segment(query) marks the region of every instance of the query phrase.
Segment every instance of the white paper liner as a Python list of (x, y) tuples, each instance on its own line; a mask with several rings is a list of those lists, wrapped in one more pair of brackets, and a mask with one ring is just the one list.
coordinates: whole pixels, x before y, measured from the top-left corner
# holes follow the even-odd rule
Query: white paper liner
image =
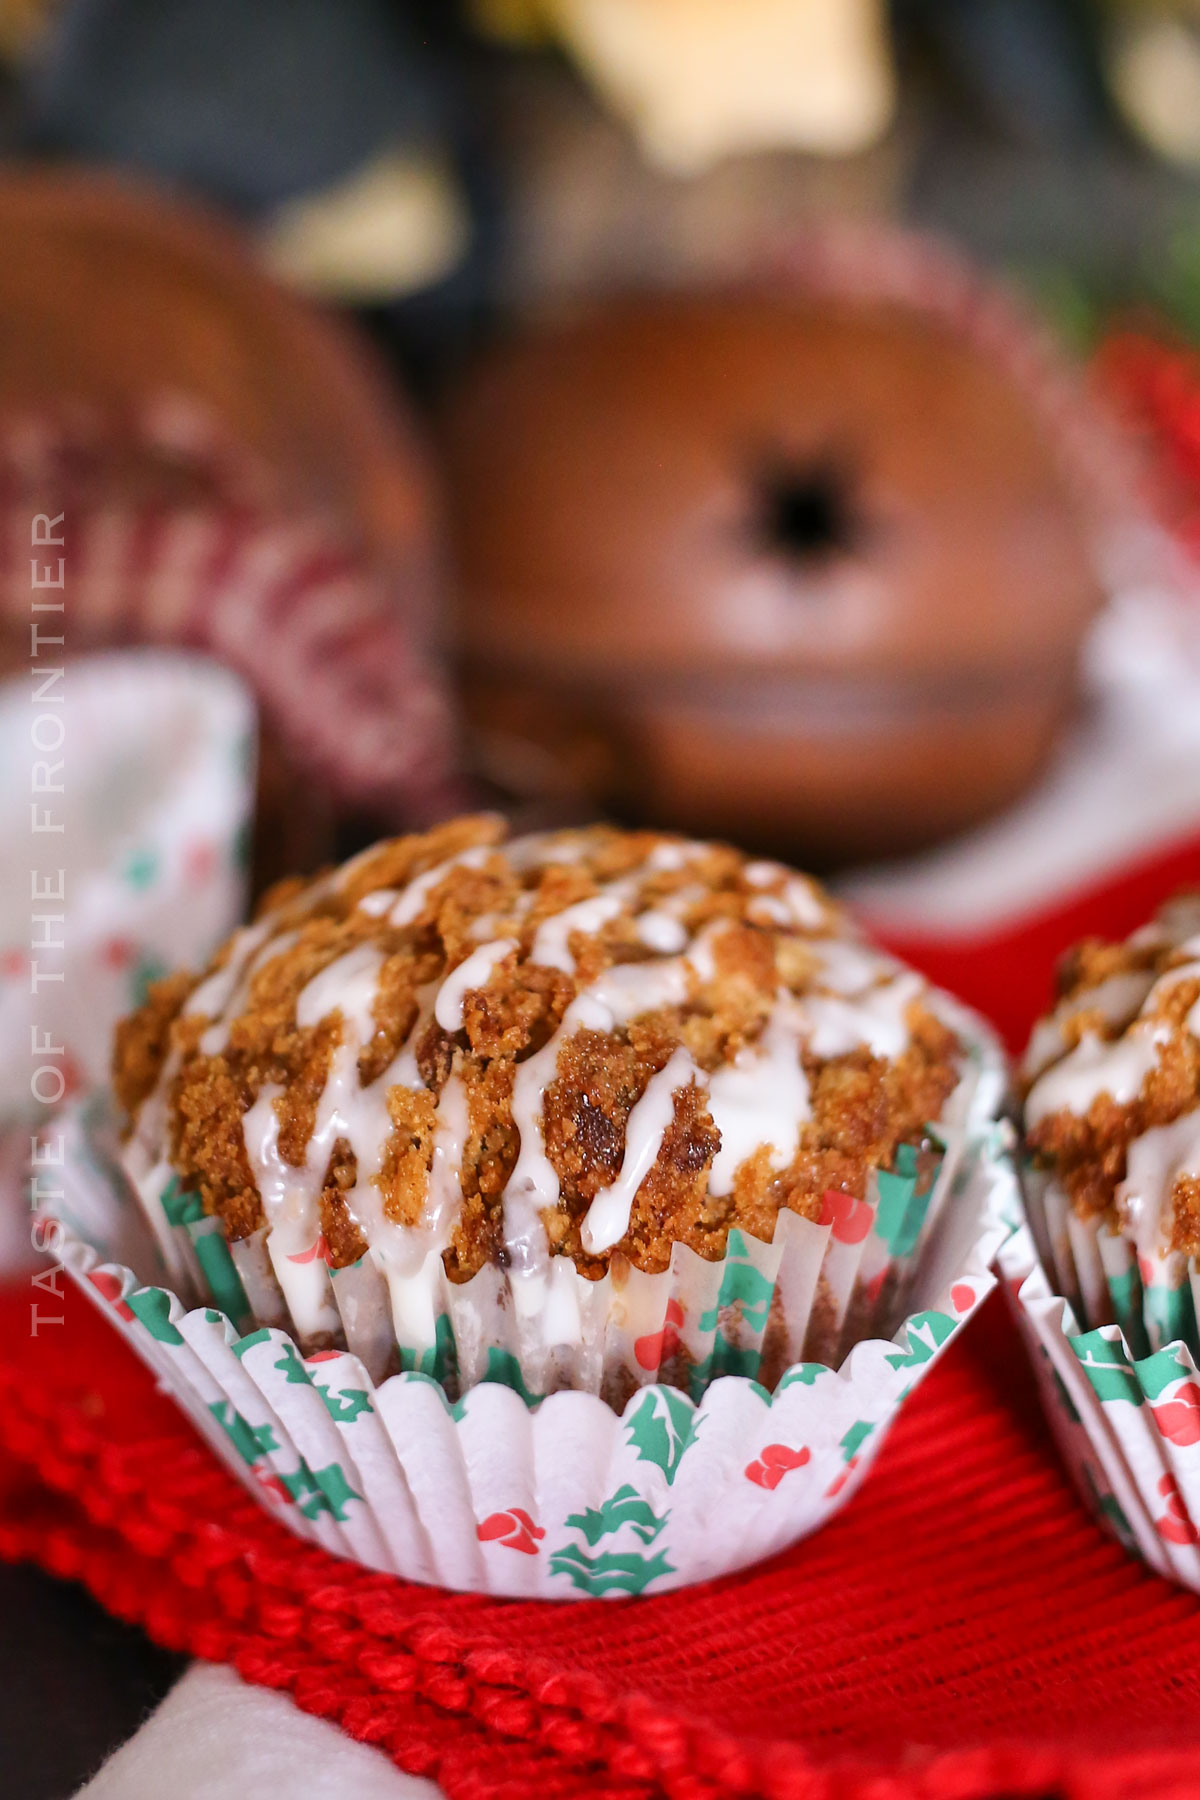
[[(1052, 1185), (1026, 1172), (1023, 1222), (1003, 1246), (997, 1260), (1021, 1330), (1031, 1350), (1048, 1419), (1076, 1483), (1101, 1522), (1156, 1571), (1200, 1592), (1200, 1390), (1191, 1281), (1183, 1258), (1172, 1259), (1177, 1268), (1140, 1271), (1131, 1245), (1099, 1224), (1075, 1220)], [(1172, 1320), (1189, 1328), (1171, 1335)], [(1141, 1274), (1161, 1276), (1143, 1287)]]
[[(814, 1360), (792, 1362), (771, 1393), (744, 1374), (718, 1375), (697, 1403), (676, 1387), (649, 1380), (615, 1409), (593, 1393), (563, 1389), (532, 1405), (515, 1389), (520, 1369), (504, 1365), (452, 1403), (439, 1383), (421, 1371), (402, 1371), (376, 1384), (360, 1356), (338, 1348), (302, 1355), (294, 1339), (279, 1328), (256, 1327), (243, 1334), (215, 1307), (188, 1308), (162, 1285), (162, 1262), (142, 1214), (96, 1144), (95, 1123), (81, 1109), (67, 1122), (66, 1200), (56, 1204), (62, 1265), (118, 1326), (238, 1477), (294, 1530), (334, 1552), (414, 1580), (501, 1595), (559, 1597), (659, 1592), (734, 1570), (782, 1549), (833, 1516), (859, 1483), (901, 1403), (995, 1284), (988, 1265), (1012, 1226), (1016, 1201), (1007, 1127), (991, 1119), (1003, 1086), (1002, 1066), (988, 1051), (948, 1188), (907, 1281), (910, 1315), (891, 1337), (861, 1340), (835, 1368)], [(807, 1228), (752, 1247), (745, 1261), (706, 1266), (718, 1295), (732, 1265), (756, 1272), (774, 1258), (776, 1287), (800, 1307), (816, 1285)], [(629, 1285), (627, 1337), (641, 1328), (646, 1277)], [(224, 1242), (193, 1220), (192, 1251)]]

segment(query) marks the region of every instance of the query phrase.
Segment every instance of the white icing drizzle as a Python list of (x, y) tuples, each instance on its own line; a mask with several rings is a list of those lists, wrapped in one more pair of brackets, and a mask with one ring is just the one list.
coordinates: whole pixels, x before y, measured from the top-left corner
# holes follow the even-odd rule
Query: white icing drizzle
[(771, 1165), (775, 1171), (786, 1167), (796, 1154), (801, 1126), (811, 1115), (808, 1083), (799, 1057), (806, 1026), (804, 1009), (787, 991), (781, 989), (758, 1046), (741, 1050), (734, 1063), (715, 1072), (708, 1081), (708, 1108), (722, 1140), (709, 1175), (709, 1191), (718, 1196), (731, 1193), (738, 1167), (762, 1145), (772, 1146)]
[(1159, 1026), (1140, 1030), (1136, 1025), (1121, 1038), (1108, 1042), (1092, 1031), (1084, 1031), (1076, 1047), (1037, 1079), (1026, 1098), (1025, 1109), (1026, 1121), (1033, 1126), (1051, 1114), (1064, 1110), (1083, 1116), (1100, 1093), (1108, 1093), (1117, 1105), (1128, 1104), (1139, 1095), (1144, 1079), (1157, 1064), (1159, 1048), (1170, 1036), (1169, 1028)]
[(376, 1029), (373, 1009), (384, 955), (375, 945), (361, 944), (333, 961), (311, 979), (301, 991), (296, 1001), (296, 1023), (303, 1029), (311, 1028), (336, 1011), (340, 1012), (344, 1023), (361, 1045), (369, 1042)]
[(592, 1255), (613, 1248), (627, 1233), (633, 1199), (658, 1158), (664, 1136), (674, 1117), (674, 1092), (694, 1081), (704, 1084), (704, 1078), (685, 1049), (677, 1049), (663, 1069), (652, 1077), (628, 1118), (622, 1168), (616, 1180), (595, 1195), (580, 1225), (582, 1247)]
[(807, 996), (804, 1005), (812, 1026), (809, 1047), (814, 1055), (824, 1058), (840, 1056), (864, 1043), (878, 1057), (897, 1058), (909, 1043), (906, 1010), (924, 989), (922, 978), (914, 972), (904, 972), (854, 998), (816, 993)]
[(237, 933), (234, 954), (223, 968), (205, 980), (194, 990), (184, 1008), (185, 1015), (210, 1017), (212, 1021), (199, 1039), (199, 1048), (205, 1055), (216, 1056), (225, 1048), (232, 1023), (244, 1009), (252, 980), (261, 968), (288, 949), (299, 934), (293, 930), (268, 938), (270, 919)]
[(821, 973), (820, 986), (840, 995), (856, 995), (865, 992), (882, 979), (896, 976), (902, 969), (894, 958), (868, 945), (849, 939), (832, 937), (813, 940), (804, 947), (815, 956)]
[(544, 1047), (516, 1067), (511, 1106), (520, 1141), (518, 1158), (504, 1193), (506, 1249), (516, 1270), (533, 1271), (545, 1241), (539, 1217), (537, 1233), (531, 1230), (531, 1206), (536, 1214), (557, 1203), (560, 1193), (560, 1179), (545, 1153), (542, 1129), (542, 1109), (545, 1090), (554, 1080), (560, 1050), (567, 1039), (584, 1028), (607, 1033), (656, 1008), (683, 1004), (688, 994), (688, 965), (683, 958), (661, 963), (614, 965), (571, 1002), (557, 1031)]
[(767, 887), (786, 878), (788, 872), (784, 866), (774, 862), (765, 860), (756, 860), (745, 864), (741, 871), (743, 879), (753, 887)]
[(789, 875), (783, 890), (783, 899), (790, 911), (795, 924), (803, 929), (818, 930), (825, 924), (826, 916), (822, 905), (810, 883), (799, 875)]
[(551, 915), (541, 922), (533, 940), (530, 956), (531, 963), (557, 968), (569, 974), (575, 973), (576, 961), (569, 948), (569, 937), (575, 932), (593, 935), (619, 915), (625, 902), (626, 894), (615, 892), (610, 888)]
[(682, 921), (664, 908), (660, 906), (635, 915), (634, 925), (639, 941), (660, 954), (675, 954), (682, 950), (688, 942), (688, 933)]
[(587, 852), (587, 840), (575, 832), (541, 832), (527, 834), (504, 845), (504, 854), (511, 867), (521, 873), (534, 868), (574, 864), (582, 860)]
[(437, 1108), (429, 1197), (422, 1226), (440, 1249), (447, 1242), (460, 1208), (462, 1163), (470, 1128), (467, 1092), (458, 1073), (452, 1072), (442, 1089)]
[(467, 993), (485, 987), (495, 968), (507, 955), (519, 949), (519, 940), (507, 937), (483, 944), (458, 965), (443, 982), (437, 993), (434, 1010), (437, 1023), (448, 1033), (455, 1033), (463, 1027), (463, 1005)]
[(1131, 1141), (1127, 1154), (1127, 1175), (1116, 1191), (1116, 1202), (1123, 1223), (1141, 1256), (1153, 1257), (1165, 1253), (1171, 1222), (1171, 1195), (1176, 1180), (1182, 1176), (1200, 1177), (1200, 1110), (1193, 1110), (1164, 1125), (1152, 1128)]
[(183, 1010), (186, 1015), (202, 1015), (215, 1019), (223, 1015), (256, 952), (269, 936), (273, 921), (267, 917), (253, 926), (241, 928), (234, 933), (230, 947), (230, 953), (224, 965), (199, 984), (190, 995)]
[(1131, 970), (1119, 972), (1090, 988), (1061, 1001), (1050, 1016), (1039, 1021), (1035, 1027), (1022, 1065), (1027, 1079), (1037, 1075), (1064, 1050), (1066, 1043), (1064, 1026), (1081, 1011), (1098, 1012), (1109, 1027), (1123, 1030), (1138, 1014), (1153, 986), (1155, 978), (1152, 971)]
[(398, 928), (412, 923), (421, 913), (431, 892), (456, 868), (479, 869), (495, 852), (495, 847), (490, 845), (473, 847), (431, 868), (415, 878), (401, 891), (388, 912), (389, 923)]
[(785, 903), (775, 895), (762, 894), (751, 897), (746, 909), (747, 917), (754, 924), (775, 924), (789, 928), (793, 923), (792, 913)]
[(686, 868), (689, 863), (701, 859), (709, 852), (710, 846), (704, 843), (688, 842), (665, 842), (654, 846), (646, 860), (646, 866), (656, 872), (676, 872)]

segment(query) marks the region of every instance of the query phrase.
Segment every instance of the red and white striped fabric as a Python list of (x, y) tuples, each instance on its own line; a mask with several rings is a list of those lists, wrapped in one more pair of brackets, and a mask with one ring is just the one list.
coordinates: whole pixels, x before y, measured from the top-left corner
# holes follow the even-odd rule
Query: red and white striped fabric
[(381, 575), (332, 519), (285, 509), (272, 501), (264, 472), (220, 435), (192, 403), (164, 395), (128, 417), (63, 406), (53, 417), (0, 419), (0, 630), (9, 629), (21, 664), (28, 655), (31, 590), (30, 520), (37, 512), (64, 513), (68, 652), (115, 644), (169, 644), (204, 649), (246, 678), (295, 765), (327, 786), (337, 800), (397, 826), (431, 819), (457, 802), (456, 738), (449, 699), (423, 636), (430, 607), (424, 565)]

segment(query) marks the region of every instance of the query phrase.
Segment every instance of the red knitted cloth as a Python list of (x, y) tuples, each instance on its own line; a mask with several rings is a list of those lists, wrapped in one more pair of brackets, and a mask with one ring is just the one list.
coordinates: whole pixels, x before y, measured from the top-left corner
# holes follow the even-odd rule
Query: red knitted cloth
[[(292, 1538), (217, 1465), (107, 1324), (74, 1292), (64, 1299), (66, 1323), (30, 1339), (28, 1290), (0, 1304), (0, 1553), (82, 1581), (113, 1612), (139, 1623), (161, 1644), (233, 1663), (247, 1679), (276, 1687), (464, 1799), (592, 1794), (641, 1800), (759, 1794), (802, 1800), (966, 1800), (970, 1796), (1194, 1796), (1200, 1784), (1200, 1604), (1147, 1572), (1093, 1525), (1061, 1471), (1041, 1420), (1028, 1366), (1002, 1305), (995, 1302), (906, 1407), (864, 1490), (837, 1521), (784, 1557), (735, 1578), (651, 1600), (547, 1605), (440, 1594), (342, 1563)], [(1125, 933), (1176, 885), (1200, 882), (1200, 839), (1000, 940), (952, 948), (904, 947), (1019, 1039), (1048, 994), (1052, 958), (1082, 930)]]

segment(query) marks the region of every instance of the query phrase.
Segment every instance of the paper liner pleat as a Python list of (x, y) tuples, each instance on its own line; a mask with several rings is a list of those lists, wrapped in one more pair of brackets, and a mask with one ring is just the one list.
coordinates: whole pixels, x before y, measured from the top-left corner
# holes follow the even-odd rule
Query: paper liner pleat
[[(83, 1116), (67, 1127), (66, 1200), (57, 1207), (62, 1265), (117, 1326), (249, 1490), (294, 1531), (334, 1553), (411, 1579), (464, 1590), (556, 1598), (658, 1592), (724, 1573), (774, 1553), (832, 1517), (860, 1482), (900, 1405), (995, 1284), (988, 1265), (1015, 1221), (1015, 1181), (1003, 1129), (977, 1114), (922, 1249), (912, 1284), (913, 1311), (891, 1335), (858, 1342), (837, 1366), (800, 1358), (797, 1336), (771, 1348), (776, 1318), (810, 1317), (833, 1238), (832, 1228), (789, 1215), (772, 1245), (743, 1237), (723, 1263), (711, 1264), (679, 1248), (667, 1281), (629, 1269), (592, 1285), (596, 1312), (614, 1321), (613, 1367), (623, 1374), (620, 1394), (561, 1389), (536, 1402), (522, 1393), (519, 1329), (494, 1282), (495, 1312), (449, 1297), (456, 1353), (475, 1381), (456, 1401), (430, 1372), (408, 1367), (377, 1380), (365, 1358), (337, 1345), (305, 1349), (276, 1325), (240, 1329), (220, 1310), (167, 1291), (152, 1234), (131, 1196), (95, 1151), (82, 1152)], [(269, 1274), (261, 1245), (238, 1252), (238, 1275), (248, 1296)], [(773, 1394), (744, 1371), (740, 1359), (762, 1366), (764, 1346), (781, 1363)], [(867, 1265), (867, 1236), (845, 1248), (858, 1276)], [(679, 1326), (667, 1314), (661, 1295), (689, 1297)], [(577, 1377), (585, 1368), (578, 1355), (551, 1374)], [(699, 1400), (683, 1389), (707, 1365)], [(338, 1298), (351, 1336), (350, 1288)], [(643, 1340), (663, 1332), (654, 1355)], [(672, 1368), (682, 1386), (659, 1378)]]
[(1062, 1293), (1057, 1270), (1047, 1267), (1038, 1248), (1045, 1231), (1031, 1229), (1044, 1195), (1026, 1186), (1027, 1215), (1000, 1251), (999, 1266), (1037, 1370), (1043, 1402), (1070, 1471), (1089, 1505), (1108, 1529), (1156, 1570), (1200, 1592), (1200, 1378), (1192, 1344), (1170, 1332), (1171, 1306), (1163, 1305), (1156, 1321), (1148, 1297), (1156, 1284), (1195, 1333), (1191, 1281), (1183, 1269), (1170, 1269), (1161, 1283), (1147, 1282), (1143, 1297), (1142, 1273), (1132, 1247), (1098, 1221), (1076, 1222), (1071, 1232), (1077, 1291), (1093, 1296), (1091, 1311)]
[[(551, 1259), (548, 1283), (531, 1304), (520, 1284), (489, 1264), (465, 1283), (453, 1283), (435, 1252), (412, 1274), (387, 1279), (367, 1255), (351, 1268), (329, 1269), (322, 1243), (277, 1261), (265, 1230), (231, 1247), (228, 1291), (214, 1292), (211, 1263), (220, 1245), (215, 1237), (208, 1257), (197, 1257), (199, 1234), (213, 1234), (216, 1222), (188, 1214), (169, 1224), (172, 1269), (188, 1275), (185, 1296), (211, 1300), (242, 1326), (249, 1320), (288, 1331), (304, 1351), (343, 1347), (358, 1355), (377, 1383), (398, 1368), (415, 1370), (438, 1378), (453, 1399), (485, 1379), (503, 1379), (527, 1396), (542, 1397), (563, 1388), (595, 1392), (619, 1410), (632, 1390), (663, 1380), (698, 1398), (710, 1380), (728, 1372), (773, 1381), (779, 1370), (801, 1359), (836, 1365), (862, 1337), (887, 1335), (905, 1315), (917, 1272), (953, 1187), (971, 1123), (994, 1111), (1002, 1084), (995, 1053), (972, 1016), (939, 995), (939, 1004), (971, 1045), (964, 1074), (938, 1125), (943, 1149), (907, 1171), (872, 1175), (864, 1201), (843, 1194), (828, 1197), (846, 1210), (821, 1225), (782, 1210), (769, 1243), (733, 1228), (722, 1259), (710, 1262), (675, 1244), (667, 1271), (649, 1274), (617, 1259), (601, 1281), (588, 1281), (565, 1259)], [(152, 1203), (146, 1208), (157, 1236), (163, 1236), (161, 1210)], [(571, 1331), (548, 1337), (548, 1321), (570, 1319)], [(108, 1157), (110, 1179), (121, 1179), (113, 1156)]]

